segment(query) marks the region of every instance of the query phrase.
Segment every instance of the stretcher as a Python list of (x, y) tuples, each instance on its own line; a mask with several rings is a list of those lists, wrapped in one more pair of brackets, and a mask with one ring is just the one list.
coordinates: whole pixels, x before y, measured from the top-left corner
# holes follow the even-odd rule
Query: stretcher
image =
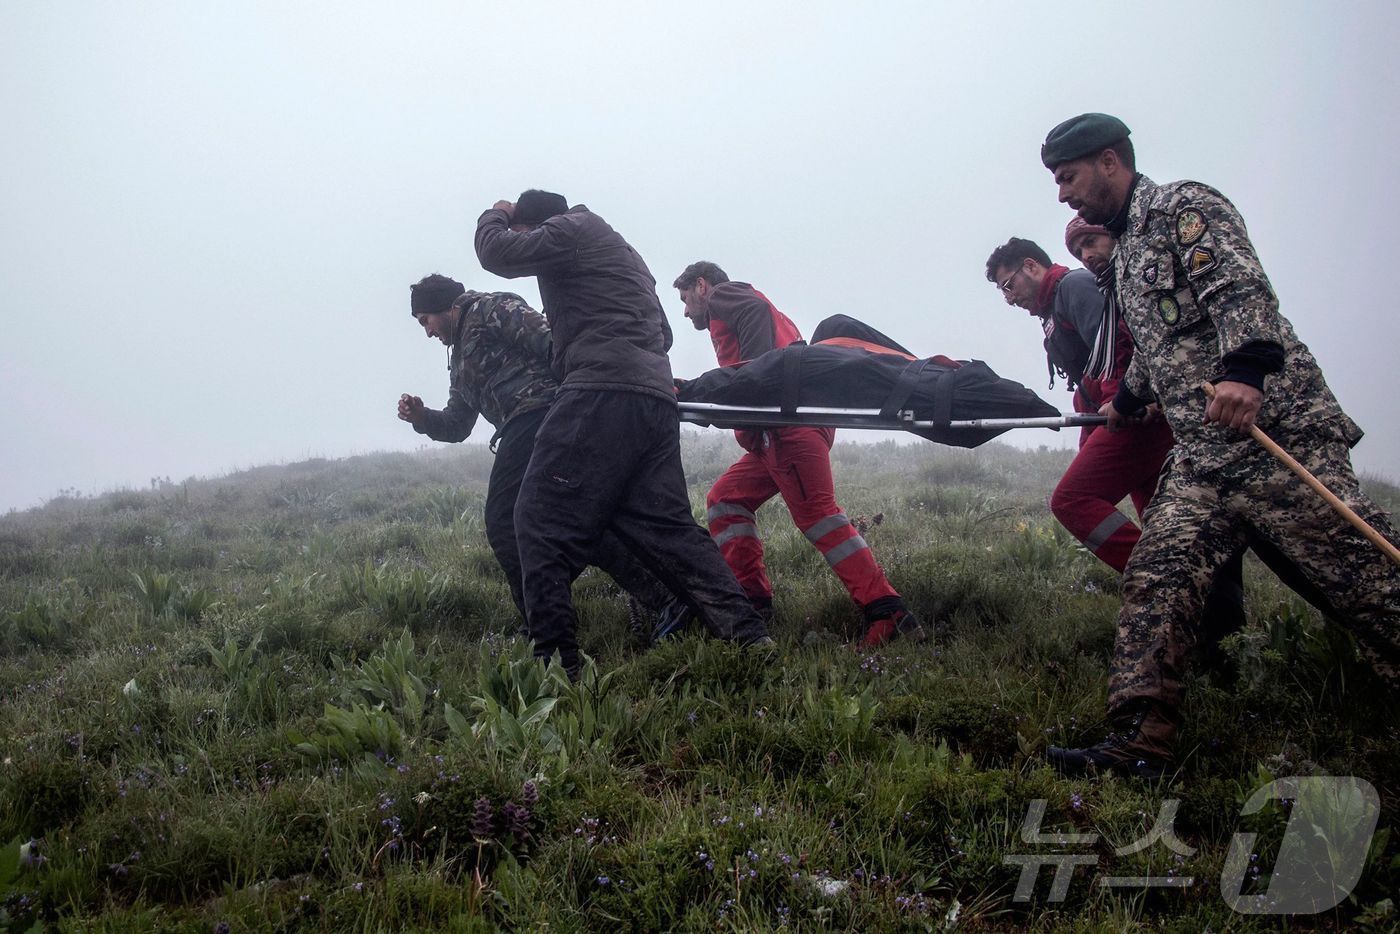
[(1101, 415), (1064, 414), (1020, 383), (1000, 377), (983, 361), (953, 359), (946, 356), (917, 357), (902, 346), (859, 321), (838, 314), (819, 324), (813, 345), (794, 344), (768, 352), (739, 365), (711, 370), (691, 380), (677, 380), (677, 397), (683, 422), (737, 429), (801, 426), (907, 431), (937, 443), (973, 448), (1010, 429), (1035, 427), (1055, 429), (1104, 423)]
[(1107, 418), (1098, 414), (1074, 413), (1022, 418), (981, 418), (953, 420), (941, 425), (930, 419), (918, 419), (911, 410), (900, 410), (888, 418), (878, 409), (866, 409), (798, 406), (794, 411), (786, 412), (779, 406), (747, 406), (697, 402), (680, 402), (680, 421), (703, 426), (722, 428), (819, 427), (915, 431), (919, 429), (929, 430), (940, 427), (953, 430), (1000, 431), (1024, 428), (1057, 429), (1104, 425)]

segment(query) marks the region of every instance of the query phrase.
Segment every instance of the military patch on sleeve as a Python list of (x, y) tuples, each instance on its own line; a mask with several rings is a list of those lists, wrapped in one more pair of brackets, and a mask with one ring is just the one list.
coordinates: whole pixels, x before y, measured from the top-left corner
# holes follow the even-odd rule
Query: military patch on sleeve
[(1158, 272), (1156, 264), (1154, 263), (1145, 266), (1142, 271), (1142, 278), (1148, 285), (1156, 283), (1158, 276)]
[(1186, 262), (1189, 278), (1195, 278), (1215, 268), (1217, 264), (1215, 254), (1208, 248), (1201, 246), (1197, 246), (1192, 249), (1187, 257)]
[(1188, 208), (1178, 215), (1176, 221), (1176, 231), (1178, 242), (1183, 245), (1190, 245), (1196, 243), (1205, 233), (1207, 229), (1207, 224), (1202, 214), (1194, 208)]
[(1158, 309), (1161, 319), (1168, 325), (1173, 325), (1178, 321), (1180, 314), (1179, 304), (1174, 297), (1170, 295), (1166, 295), (1161, 298), (1158, 303)]

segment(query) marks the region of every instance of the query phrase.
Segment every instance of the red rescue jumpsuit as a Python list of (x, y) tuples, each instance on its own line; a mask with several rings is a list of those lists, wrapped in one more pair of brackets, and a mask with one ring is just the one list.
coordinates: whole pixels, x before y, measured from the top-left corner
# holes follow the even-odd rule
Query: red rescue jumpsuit
[[(1160, 472), (1174, 439), (1164, 419), (1158, 418), (1154, 422), (1114, 433), (1100, 427), (1088, 427), (1082, 430), (1079, 452), (1049, 498), (1054, 517), (1092, 553), (1121, 573), (1142, 532), (1116, 505), (1125, 497), (1130, 497), (1140, 517), (1154, 493)], [(1062, 332), (1075, 332), (1075, 337), (1087, 347), (1095, 338), (1081, 336), (1074, 324), (1090, 313), (1101, 318), (1104, 299), (1096, 292), (1081, 287), (1071, 294), (1063, 291), (1062, 274), (1048, 283), (1051, 294), (1042, 297), (1040, 315), (1054, 320), (1046, 323)], [(1131, 359), (1134, 345), (1125, 323), (1119, 317), (1112, 364), (1105, 378), (1082, 377), (1073, 397), (1075, 411), (1096, 413), (1103, 403), (1112, 399)], [(1093, 303), (1093, 309), (1066, 307), (1070, 302)], [(1065, 370), (1064, 366), (1051, 351), (1051, 362)]]
[[(774, 495), (781, 494), (797, 527), (822, 554), (869, 620), (890, 617), (904, 606), (866, 543), (835, 500), (829, 453), (835, 429), (795, 427), (736, 431), (738, 442), (748, 452), (718, 479), (707, 495), (707, 516), (710, 532), (746, 593), (758, 606), (772, 605), (772, 588), (763, 560), (763, 548), (756, 524), (756, 510)], [(732, 366), (802, 339), (797, 326), (748, 283), (729, 282), (714, 286), (710, 297), (709, 330), (720, 365)]]

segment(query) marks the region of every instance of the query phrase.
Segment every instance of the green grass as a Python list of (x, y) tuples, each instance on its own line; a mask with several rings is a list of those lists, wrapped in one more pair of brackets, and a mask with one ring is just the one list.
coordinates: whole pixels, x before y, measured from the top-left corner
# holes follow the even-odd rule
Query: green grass
[[(0, 932), (40, 925), (82, 930), (492, 930), (497, 928), (575, 930), (1256, 930), (1278, 925), (1232, 912), (1218, 882), (1233, 834), (1253, 831), (1262, 866), (1277, 848), (1286, 816), (1276, 808), (1242, 819), (1239, 806), (1270, 777), (1318, 773), (1362, 776), (1380, 791), (1383, 810), (1371, 860), (1351, 898), (1303, 927), (1388, 929), (1400, 866), (1391, 837), (1400, 751), (1395, 704), (1357, 660), (1354, 646), (1252, 562), (1247, 569), (1251, 625), (1190, 682), (1182, 773), (1173, 785), (1061, 778), (1042, 764), (1044, 746), (1098, 738), (1117, 608), (1117, 578), (1052, 523), (1043, 501), (1070, 455), (990, 446), (975, 452), (889, 444), (836, 446), (839, 497), (914, 610), (947, 626), (937, 644), (853, 651), (862, 624), (837, 581), (775, 503), (759, 513), (777, 593), (776, 656), (688, 636), (647, 651), (630, 636), (625, 599), (604, 575), (589, 572), (576, 585), (583, 648), (594, 660), (577, 685), (531, 661), (480, 525), (489, 454), (475, 447), (261, 468), (215, 480), (56, 501), (0, 522), (0, 842)], [(1013, 900), (1020, 869), (1004, 857), (1041, 851), (1020, 838), (1031, 802), (1046, 801), (1042, 832), (1098, 834), (1063, 903), (1048, 902), (1048, 868), (1029, 904)], [(731, 440), (716, 433), (687, 437), (685, 461), (697, 516), (707, 487), (736, 454)], [(1160, 846), (1126, 857), (1113, 850), (1145, 835), (1167, 799), (1179, 801), (1175, 828), (1191, 856)], [(1196, 879), (1187, 891), (1102, 888), (1095, 876), (1168, 874)], [(1375, 497), (1394, 511), (1400, 500), (1394, 485), (1366, 478)]]

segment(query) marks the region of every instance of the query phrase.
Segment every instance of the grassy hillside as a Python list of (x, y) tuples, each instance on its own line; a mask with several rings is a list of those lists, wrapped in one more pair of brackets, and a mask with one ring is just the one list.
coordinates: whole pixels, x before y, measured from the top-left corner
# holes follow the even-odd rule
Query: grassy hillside
[[(1395, 842), (1400, 745), (1395, 708), (1340, 634), (1253, 564), (1247, 581), (1251, 626), (1191, 683), (1181, 773), (1172, 784), (1060, 778), (1041, 763), (1043, 747), (1099, 738), (1118, 579), (1053, 524), (1043, 501), (1070, 455), (991, 445), (977, 452), (887, 444), (835, 448), (839, 497), (914, 610), (947, 626), (937, 644), (853, 651), (860, 623), (838, 582), (775, 503), (760, 514), (777, 594), (776, 657), (691, 637), (648, 650), (629, 636), (626, 604), (606, 577), (590, 572), (576, 585), (583, 648), (597, 660), (577, 686), (531, 662), (480, 524), (490, 453), (476, 446), (269, 467), (214, 480), (55, 502), (0, 522), (0, 844), (0, 931), (41, 919), (62, 927), (109, 930), (677, 929), (1098, 929), (1249, 930), (1277, 923), (1232, 912), (1221, 896), (1220, 879), (1232, 834), (1256, 832), (1249, 884), (1263, 892), (1288, 808), (1240, 817), (1241, 804), (1272, 776), (1360, 775), (1381, 792), (1380, 832), (1353, 898), (1302, 926), (1388, 928), (1400, 871)], [(1052, 901), (1047, 867), (1028, 903), (1014, 900), (1020, 869), (1006, 856), (1072, 851), (1098, 860), (1075, 871), (1064, 900)], [(738, 449), (715, 431), (688, 437), (685, 456), (694, 504)], [(1147, 834), (1167, 801), (1179, 801), (1174, 827), (1190, 856), (1159, 845), (1121, 856), (1115, 850)], [(1021, 823), (1034, 801), (1046, 802), (1042, 831), (1099, 835), (1086, 847), (1025, 843)], [(1102, 876), (1191, 877), (1185, 888), (1107, 888)], [(1398, 490), (1376, 480), (1368, 486), (1395, 514)]]

